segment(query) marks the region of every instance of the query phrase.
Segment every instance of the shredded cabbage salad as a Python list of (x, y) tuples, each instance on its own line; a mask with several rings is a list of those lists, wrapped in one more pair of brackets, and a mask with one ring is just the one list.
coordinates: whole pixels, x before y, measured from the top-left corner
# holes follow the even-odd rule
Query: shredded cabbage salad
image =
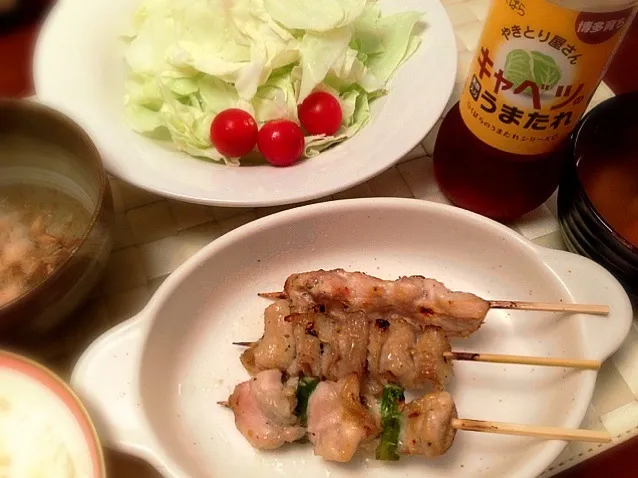
[(326, 91), (338, 98), (343, 114), (342, 127), (332, 136), (305, 136), (304, 157), (312, 157), (331, 146), (353, 136), (371, 119), (370, 102), (386, 93), (386, 85), (396, 70), (419, 46), (419, 39), (414, 30), (422, 15), (418, 12), (405, 12), (383, 17), (374, 2), (363, 0), (146, 0), (137, 11), (125, 36), (127, 71), (125, 105), (127, 120), (134, 131), (158, 139), (168, 139), (180, 150), (197, 157), (238, 165), (240, 159), (225, 157), (213, 147), (210, 137), (210, 126), (215, 115), (227, 108), (239, 108), (250, 113), (260, 126), (270, 120), (286, 119), (298, 122), (297, 107), (312, 91)]

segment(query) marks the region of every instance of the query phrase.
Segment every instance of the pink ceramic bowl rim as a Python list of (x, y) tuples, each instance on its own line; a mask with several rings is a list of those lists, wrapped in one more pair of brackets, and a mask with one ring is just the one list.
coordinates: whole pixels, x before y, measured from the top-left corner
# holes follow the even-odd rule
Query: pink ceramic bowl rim
[(84, 439), (88, 446), (92, 468), (92, 477), (97, 478), (106, 478), (105, 464), (104, 457), (97, 432), (86, 409), (76, 394), (63, 380), (50, 370), (34, 361), (25, 357), (9, 352), (0, 350), (0, 369), (8, 369), (13, 370), (39, 383), (55, 394), (72, 414), (80, 428)]

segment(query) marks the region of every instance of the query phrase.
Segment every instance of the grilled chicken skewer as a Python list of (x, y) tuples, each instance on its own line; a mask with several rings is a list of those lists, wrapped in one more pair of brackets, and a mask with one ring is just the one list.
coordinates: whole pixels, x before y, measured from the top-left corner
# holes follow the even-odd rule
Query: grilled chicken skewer
[(441, 327), (448, 336), (468, 336), (480, 327), (489, 309), (489, 303), (477, 296), (469, 293), (451, 291), (438, 281), (419, 276), (403, 277), (395, 281), (387, 281), (358, 272), (347, 272), (341, 269), (329, 271), (316, 271), (290, 275), (285, 283), (283, 292), (264, 294), (259, 294), (263, 297), (289, 300), (291, 313), (303, 313), (319, 311), (333, 317), (345, 318), (348, 313), (361, 312), (374, 319), (386, 319), (398, 316), (407, 320), (417, 327), (430, 325)]
[[(572, 368), (586, 370), (600, 370), (602, 363), (597, 360), (547, 357), (519, 355), (482, 353), (462, 351), (445, 351), (442, 355), (443, 360), (447, 363), (452, 360), (492, 363), (553, 367), (564, 368)], [(258, 345), (258, 342), (233, 342), (233, 345), (244, 347), (254, 347)]]
[[(274, 449), (307, 436), (314, 447), (314, 453), (329, 461), (348, 462), (362, 444), (371, 442), (381, 434), (385, 416), (382, 412), (382, 404), (373, 399), (362, 400), (357, 376), (353, 374), (337, 382), (300, 379), (291, 379), (284, 385), (281, 381), (281, 371), (272, 370), (261, 372), (254, 378), (237, 386), (227, 402), (219, 403), (233, 409), (237, 428), (253, 447), (259, 449)], [(452, 444), (456, 430), (450, 427), (451, 419), (456, 417), (456, 410), (451, 396), (445, 391), (427, 395), (404, 406), (400, 424), (393, 425), (393, 434), (398, 442), (396, 449), (400, 454), (421, 455), (433, 458), (446, 452)], [(395, 407), (395, 419), (400, 411)]]
[(408, 403), (404, 403), (403, 390), (395, 386), (385, 386), (381, 402), (361, 396), (357, 376), (352, 375), (335, 382), (312, 379), (290, 380), (284, 385), (281, 381), (281, 371), (271, 370), (261, 372), (254, 378), (237, 386), (227, 402), (219, 403), (232, 408), (237, 428), (252, 446), (258, 449), (274, 449), (307, 436), (313, 445), (315, 454), (331, 461), (348, 462), (360, 446), (379, 438), (376, 454), (378, 459), (395, 460), (401, 455), (417, 455), (434, 458), (443, 454), (452, 446), (457, 430), (464, 430), (536, 437), (550, 439), (602, 442), (610, 441), (610, 434), (586, 430), (553, 428), (459, 419), (453, 399), (448, 392), (434, 392)]
[(430, 381), (436, 390), (442, 389), (453, 374), (451, 360), (466, 360), (596, 369), (601, 366), (598, 361), (470, 353), (466, 352), (452, 352), (450, 344), (444, 332), (438, 327), (429, 326), (418, 328), (399, 318), (369, 320), (362, 312), (349, 314), (347, 320), (339, 320), (320, 313), (290, 314), (287, 301), (280, 300), (266, 308), (264, 334), (258, 342), (240, 342), (236, 344), (249, 347), (241, 356), (242, 364), (252, 376), (262, 370), (277, 369), (291, 376), (308, 376), (335, 381), (354, 373), (366, 380), (365, 391), (381, 393), (381, 385), (392, 383), (407, 389), (421, 389)]
[(471, 293), (451, 291), (440, 282), (420, 276), (402, 277), (395, 281), (387, 281), (358, 272), (347, 272), (341, 269), (327, 271), (322, 270), (290, 275), (286, 281), (282, 292), (260, 294), (264, 298), (289, 300), (292, 313), (304, 313), (318, 311), (340, 318), (354, 312), (364, 312), (368, 317), (386, 319), (398, 316), (407, 320), (416, 326), (434, 325), (443, 329), (447, 335), (465, 337), (478, 330), (490, 308), (578, 312), (606, 315), (610, 312), (608, 306), (535, 303), (511, 301), (487, 301)]

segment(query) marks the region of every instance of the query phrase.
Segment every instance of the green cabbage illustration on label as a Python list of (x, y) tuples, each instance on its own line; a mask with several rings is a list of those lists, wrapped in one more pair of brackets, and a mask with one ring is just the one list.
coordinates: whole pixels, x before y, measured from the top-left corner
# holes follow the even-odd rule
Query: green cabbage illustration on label
[(504, 70), (504, 75), (506, 79), (513, 83), (513, 87), (516, 88), (526, 80), (530, 80), (537, 84), (540, 88), (551, 89), (557, 85), (561, 78), (562, 74), (561, 70), (552, 57), (541, 53), (537, 51), (528, 51), (521, 49), (513, 50), (507, 55)]

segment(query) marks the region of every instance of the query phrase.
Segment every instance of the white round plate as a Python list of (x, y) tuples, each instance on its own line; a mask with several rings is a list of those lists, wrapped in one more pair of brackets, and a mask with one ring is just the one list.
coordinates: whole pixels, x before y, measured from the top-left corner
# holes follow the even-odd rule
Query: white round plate
[[(487, 299), (610, 304), (609, 317), (537, 312), (490, 310), (483, 326), (467, 340), (453, 340), (455, 350), (604, 360), (621, 345), (631, 326), (632, 312), (627, 296), (616, 280), (603, 268), (583, 257), (536, 246), (506, 227), (460, 209), (438, 204), (406, 199), (366, 199), (323, 203), (275, 214), (240, 227), (210, 244), (172, 274), (162, 285), (146, 308), (137, 316), (102, 336), (86, 351), (74, 370), (72, 384), (104, 426), (100, 431), (109, 446), (144, 457), (168, 478), (233, 477), (286, 477), (455, 478), (532, 478), (538, 476), (559, 454), (566, 442), (459, 431), (451, 449), (439, 459), (403, 458), (398, 462), (382, 463), (359, 455), (349, 464), (329, 463), (313, 455), (311, 445), (293, 444), (274, 451), (255, 451), (235, 428), (232, 412), (215, 404), (227, 399), (236, 384), (249, 379), (239, 360), (241, 350), (231, 342), (259, 339), (263, 331), (263, 310), (270, 302), (257, 296), (258, 292), (280, 290), (289, 273), (341, 267), (389, 279), (416, 274), (437, 278), (453, 289), (473, 292)], [(449, 388), (461, 417), (550, 426), (579, 427), (594, 391), (597, 372), (529, 366), (460, 362), (454, 364), (455, 375)]]
[(34, 64), (34, 78), (37, 96), (40, 100), (65, 112), (86, 129), (102, 153), (106, 169), (112, 174), (143, 189), (185, 201), (222, 206), (247, 206), (254, 207), (290, 204), (323, 197), (361, 183), (387, 169), (412, 150), (432, 128), (442, 113), (454, 86), (457, 62), (456, 42), (449, 19), (439, 0), (381, 0), (377, 3), (385, 14), (411, 10), (424, 12), (421, 46), (397, 72), (389, 87), (389, 94), (373, 103), (373, 116), (370, 123), (354, 137), (315, 158), (287, 168), (276, 168), (266, 165), (235, 168), (196, 159), (131, 131), (124, 121), (123, 103), (125, 70), (124, 47), (119, 38), (140, 0), (61, 0), (54, 8), (44, 26), (37, 42)]

